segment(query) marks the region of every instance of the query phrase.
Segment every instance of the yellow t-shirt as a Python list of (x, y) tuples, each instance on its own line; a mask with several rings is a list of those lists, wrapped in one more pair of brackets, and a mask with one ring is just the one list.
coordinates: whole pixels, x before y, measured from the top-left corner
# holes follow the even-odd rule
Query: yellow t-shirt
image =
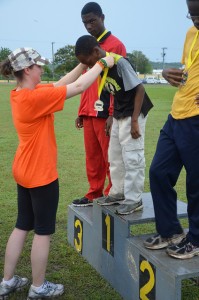
[[(185, 85), (180, 86), (174, 97), (172, 106), (171, 115), (176, 119), (183, 119), (199, 115), (199, 109), (195, 103), (195, 97), (199, 92), (199, 54), (191, 66), (188, 69), (188, 58), (190, 49), (197, 31), (196, 27), (191, 27), (188, 31), (186, 37), (184, 47), (182, 60), (182, 64), (184, 64), (186, 69), (188, 73), (188, 77)], [(193, 49), (191, 58), (193, 59), (196, 53), (199, 48), (199, 35)]]
[(58, 178), (57, 167), (57, 150), (54, 129), (54, 112), (62, 110), (64, 105), (64, 101), (66, 98), (66, 86), (59, 87), (55, 87), (52, 85), (44, 84), (46, 85), (37, 85), (34, 90), (27, 89), (23, 89), (19, 91), (15, 90), (11, 91), (11, 104), (13, 120), (19, 139), (19, 144), (15, 156), (13, 164), (13, 174), (17, 183), (26, 188), (32, 188), (49, 184), (50, 183)]

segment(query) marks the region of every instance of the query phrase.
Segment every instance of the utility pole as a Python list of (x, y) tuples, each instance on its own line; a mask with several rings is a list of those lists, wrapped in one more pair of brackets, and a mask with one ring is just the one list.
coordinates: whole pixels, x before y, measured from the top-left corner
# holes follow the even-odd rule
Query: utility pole
[(167, 48), (168, 47), (163, 47), (162, 50), (162, 69), (164, 69), (165, 58), (166, 54), (165, 51)]
[(54, 79), (54, 43), (56, 42), (52, 42), (52, 69), (53, 81)]

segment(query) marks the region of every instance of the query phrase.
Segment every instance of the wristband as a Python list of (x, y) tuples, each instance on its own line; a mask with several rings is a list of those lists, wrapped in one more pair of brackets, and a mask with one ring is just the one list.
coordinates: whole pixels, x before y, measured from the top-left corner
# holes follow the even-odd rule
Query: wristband
[(102, 63), (105, 68), (109, 67), (108, 66), (107, 63), (105, 59), (101, 58), (99, 61)]
[(103, 71), (104, 67), (104, 65), (100, 60), (96, 62), (98, 63), (96, 64), (99, 64)]

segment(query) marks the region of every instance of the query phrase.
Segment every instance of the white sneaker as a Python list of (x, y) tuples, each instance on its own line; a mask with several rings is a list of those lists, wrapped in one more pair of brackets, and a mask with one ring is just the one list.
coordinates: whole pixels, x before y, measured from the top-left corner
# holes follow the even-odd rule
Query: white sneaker
[(2, 281), (0, 284), (0, 299), (3, 299), (10, 294), (16, 291), (20, 291), (22, 289), (28, 284), (29, 280), (27, 278), (23, 278), (16, 275), (14, 275), (14, 280), (12, 286), (8, 285)]
[(95, 199), (98, 205), (103, 206), (108, 206), (116, 204), (120, 204), (122, 201), (123, 203), (124, 197), (123, 195), (118, 195), (117, 194), (118, 198), (116, 198), (112, 196), (106, 195), (108, 196), (105, 196)]
[(28, 296), (27, 300), (36, 299), (40, 300), (41, 299), (52, 298), (57, 297), (63, 294), (64, 292), (64, 286), (61, 284), (55, 284), (48, 281), (45, 281), (42, 286), (41, 290), (39, 292), (31, 285)]
[(117, 209), (115, 211), (116, 214), (121, 215), (127, 215), (138, 211), (143, 209), (143, 204), (141, 199), (139, 202), (135, 202), (132, 204), (125, 204), (119, 205)]
[(185, 237), (185, 233), (183, 232), (179, 234), (175, 234), (168, 238), (162, 238), (160, 234), (155, 234), (155, 235), (150, 237), (144, 241), (144, 246), (149, 249), (153, 250), (157, 250), (167, 248), (167, 247), (176, 245), (182, 241)]

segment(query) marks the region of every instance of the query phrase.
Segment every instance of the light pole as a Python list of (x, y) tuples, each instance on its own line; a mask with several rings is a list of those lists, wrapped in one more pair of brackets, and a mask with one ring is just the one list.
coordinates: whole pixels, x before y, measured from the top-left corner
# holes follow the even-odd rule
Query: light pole
[(52, 69), (53, 81), (54, 79), (54, 43), (56, 42), (52, 42)]
[(162, 69), (164, 69), (165, 58), (166, 54), (165, 51), (167, 48), (168, 47), (163, 47), (162, 50)]

